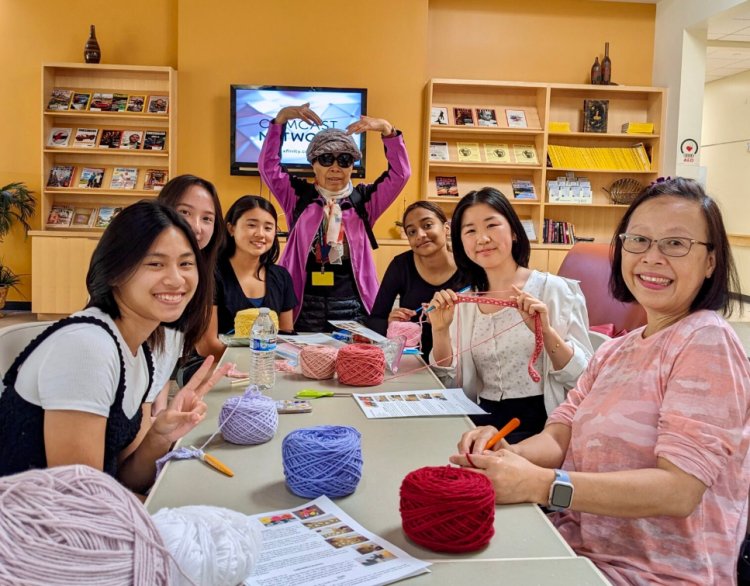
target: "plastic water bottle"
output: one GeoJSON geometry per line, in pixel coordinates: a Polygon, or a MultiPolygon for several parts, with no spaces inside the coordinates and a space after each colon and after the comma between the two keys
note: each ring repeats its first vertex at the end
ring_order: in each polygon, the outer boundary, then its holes
{"type": "Polygon", "coordinates": [[[268,308],[262,307],[251,329],[250,342],[251,357],[249,374],[250,384],[257,385],[261,391],[271,390],[275,382],[275,354],[277,335],[277,330],[270,316],[268,308]]]}

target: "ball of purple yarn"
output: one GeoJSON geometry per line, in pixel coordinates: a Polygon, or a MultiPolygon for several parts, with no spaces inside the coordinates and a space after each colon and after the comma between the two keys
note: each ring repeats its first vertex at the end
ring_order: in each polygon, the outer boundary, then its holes
{"type": "Polygon", "coordinates": [[[361,435],[355,428],[347,426],[316,426],[293,431],[284,438],[282,445],[282,453],[283,467],[287,485],[294,494],[306,498],[314,498],[323,495],[333,498],[345,496],[354,492],[361,478],[363,464],[361,446],[361,435]]]}
{"type": "Polygon", "coordinates": [[[222,435],[228,442],[241,445],[254,445],[264,443],[273,438],[278,427],[278,416],[275,401],[271,398],[260,393],[255,386],[250,386],[243,395],[229,398],[222,407],[219,418],[219,423],[222,435]]]}

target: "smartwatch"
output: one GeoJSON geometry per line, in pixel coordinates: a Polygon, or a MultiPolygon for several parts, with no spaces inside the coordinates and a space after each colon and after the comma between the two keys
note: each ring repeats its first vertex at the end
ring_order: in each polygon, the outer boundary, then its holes
{"type": "Polygon", "coordinates": [[[569,508],[571,505],[574,491],[574,487],[567,472],[559,469],[555,469],[555,478],[550,487],[548,503],[548,508],[553,511],[560,511],[569,508]]]}

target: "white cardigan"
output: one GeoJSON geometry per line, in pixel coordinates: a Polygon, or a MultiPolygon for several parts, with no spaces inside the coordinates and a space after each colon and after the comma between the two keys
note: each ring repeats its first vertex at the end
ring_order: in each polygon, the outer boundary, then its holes
{"type": "MultiPolygon", "coordinates": [[[[588,336],[589,326],[585,299],[578,282],[546,273],[541,299],[548,306],[550,323],[563,340],[573,348],[573,355],[567,364],[560,370],[552,370],[552,364],[546,351],[542,351],[542,376],[545,407],[549,415],[564,400],[568,390],[574,387],[575,383],[586,367],[594,351],[588,336]]],[[[477,400],[482,391],[482,383],[477,374],[471,351],[465,351],[461,357],[454,357],[450,366],[437,366],[432,352],[429,358],[430,366],[446,387],[461,387],[469,398],[477,400]]],[[[460,322],[462,327],[460,345],[462,349],[470,348],[476,313],[471,304],[465,303],[456,305],[456,311],[460,312],[460,322]]],[[[449,329],[453,354],[456,353],[456,325],[458,321],[455,315],[449,329]]]]}

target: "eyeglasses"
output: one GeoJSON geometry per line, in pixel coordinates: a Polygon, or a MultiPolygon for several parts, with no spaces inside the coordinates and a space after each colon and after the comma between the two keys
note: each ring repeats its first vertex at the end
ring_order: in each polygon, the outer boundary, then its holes
{"type": "Polygon", "coordinates": [[[712,250],[713,246],[712,244],[682,237],[666,237],[659,239],[653,239],[635,234],[623,233],[618,235],[622,242],[622,246],[625,251],[635,254],[642,254],[649,250],[653,244],[656,244],[660,252],[666,256],[675,257],[682,257],[687,255],[694,244],[698,244],[706,246],[708,250],[712,250]]]}
{"type": "Polygon", "coordinates": [[[340,168],[348,168],[352,166],[354,162],[354,157],[348,153],[340,153],[336,155],[329,153],[325,153],[318,156],[315,160],[323,167],[329,167],[333,165],[334,161],[337,163],[340,168]]]}

